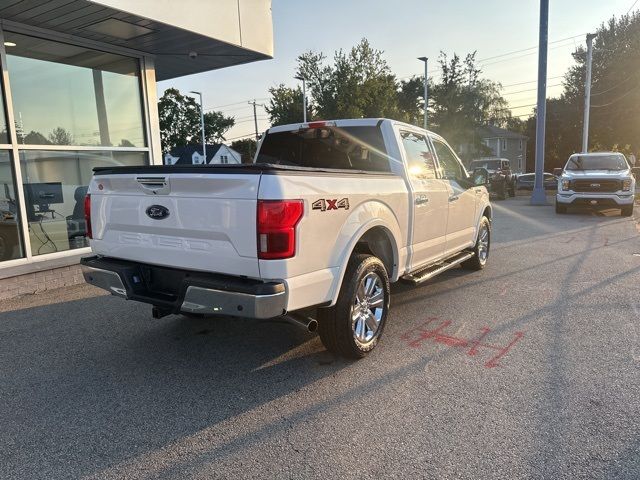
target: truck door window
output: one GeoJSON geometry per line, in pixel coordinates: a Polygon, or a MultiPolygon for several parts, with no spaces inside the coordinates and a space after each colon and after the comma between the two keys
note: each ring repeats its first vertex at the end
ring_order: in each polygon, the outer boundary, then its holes
{"type": "Polygon", "coordinates": [[[401,131],[400,133],[403,145],[406,155],[409,174],[415,177],[423,179],[432,179],[436,178],[436,170],[433,155],[429,147],[425,136],[413,132],[401,131]]]}
{"type": "Polygon", "coordinates": [[[452,180],[466,180],[467,178],[466,172],[458,159],[451,149],[445,144],[433,138],[432,143],[433,143],[444,178],[452,180]]]}

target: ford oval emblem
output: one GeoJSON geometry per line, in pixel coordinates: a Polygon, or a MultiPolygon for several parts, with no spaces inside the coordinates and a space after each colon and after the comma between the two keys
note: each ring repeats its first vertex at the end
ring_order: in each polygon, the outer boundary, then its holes
{"type": "Polygon", "coordinates": [[[158,220],[164,219],[168,217],[170,213],[166,207],[159,205],[152,205],[146,209],[146,213],[150,218],[158,220]]]}

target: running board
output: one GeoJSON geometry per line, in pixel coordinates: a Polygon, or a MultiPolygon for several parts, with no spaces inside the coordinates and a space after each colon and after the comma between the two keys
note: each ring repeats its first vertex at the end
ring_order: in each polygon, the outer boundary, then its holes
{"type": "Polygon", "coordinates": [[[418,284],[428,280],[448,270],[473,257],[476,254],[473,252],[462,252],[447,259],[442,263],[437,264],[404,276],[401,278],[414,284],[418,284]]]}

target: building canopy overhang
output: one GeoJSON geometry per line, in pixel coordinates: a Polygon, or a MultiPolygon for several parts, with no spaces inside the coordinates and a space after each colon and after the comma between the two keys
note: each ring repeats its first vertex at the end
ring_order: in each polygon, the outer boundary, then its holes
{"type": "Polygon", "coordinates": [[[273,36],[270,0],[98,0],[0,0],[0,18],[5,29],[30,27],[35,31],[53,31],[60,35],[83,39],[91,42],[133,51],[154,57],[157,81],[272,58],[273,52],[273,36]]]}

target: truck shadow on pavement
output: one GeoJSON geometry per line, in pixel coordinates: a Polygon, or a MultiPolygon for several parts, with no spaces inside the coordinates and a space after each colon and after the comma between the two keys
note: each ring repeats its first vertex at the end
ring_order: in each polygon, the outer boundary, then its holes
{"type": "MultiPolygon", "coordinates": [[[[317,337],[289,324],[229,318],[192,319],[177,315],[154,321],[147,306],[105,296],[0,313],[0,417],[3,427],[0,431],[0,478],[127,478],[184,477],[193,472],[278,437],[287,437],[286,432],[321,414],[368,398],[385,389],[406,386],[407,377],[424,379],[425,366],[457,354],[449,350],[426,350],[412,356],[398,353],[392,337],[418,319],[405,317],[403,307],[423,301],[419,308],[447,308],[448,294],[475,295],[485,285],[540,269],[550,269],[558,262],[570,262],[562,282],[571,284],[590,254],[601,248],[595,225],[580,234],[594,237],[576,251],[564,251],[499,270],[490,264],[482,274],[454,269],[418,287],[400,283],[393,286],[392,310],[386,345],[363,362],[355,363],[337,359],[325,351],[317,337]],[[317,391],[316,385],[346,373],[350,384],[317,391]],[[402,362],[382,362],[402,354],[402,362]]],[[[624,283],[640,273],[640,267],[629,267],[577,289],[552,296],[540,306],[524,309],[509,319],[492,326],[495,334],[509,334],[515,329],[537,327],[545,332],[531,360],[543,364],[537,402],[546,408],[533,416],[536,447],[529,460],[529,477],[561,478],[566,472],[566,432],[571,429],[566,385],[570,385],[577,361],[566,350],[566,320],[572,304],[610,283],[624,283]]],[[[638,465],[633,444],[618,457],[618,465],[601,465],[612,476],[638,465]]],[[[637,236],[609,242],[608,247],[619,248],[637,236]]],[[[508,368],[492,373],[507,382],[508,368]]],[[[493,253],[498,257],[509,253],[506,245],[493,253]]],[[[549,236],[557,239],[569,232],[549,236]]]]}
{"type": "Polygon", "coordinates": [[[145,306],[103,296],[77,301],[0,313],[0,369],[2,376],[0,411],[3,427],[0,433],[0,450],[4,451],[0,478],[44,478],[81,477],[99,472],[132,457],[145,454],[255,409],[333,374],[350,364],[326,352],[315,335],[307,333],[292,325],[231,318],[195,319],[175,315],[154,321],[145,306]]]}

